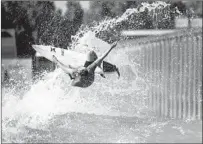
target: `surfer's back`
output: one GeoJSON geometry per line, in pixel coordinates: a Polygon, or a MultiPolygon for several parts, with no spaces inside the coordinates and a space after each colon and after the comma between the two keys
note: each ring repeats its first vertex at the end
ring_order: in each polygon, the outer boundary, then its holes
{"type": "Polygon", "coordinates": [[[72,82],[71,85],[73,86],[84,87],[82,88],[88,87],[93,83],[95,78],[95,74],[93,73],[88,73],[88,74],[84,76],[82,75],[77,76],[72,82]]]}

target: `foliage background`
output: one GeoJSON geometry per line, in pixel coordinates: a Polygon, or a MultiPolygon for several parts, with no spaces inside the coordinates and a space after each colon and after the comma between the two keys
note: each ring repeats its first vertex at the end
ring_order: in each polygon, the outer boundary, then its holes
{"type": "MultiPolygon", "coordinates": [[[[56,8],[53,1],[3,1],[1,7],[2,29],[14,28],[15,30],[17,53],[19,57],[24,57],[33,55],[35,53],[31,47],[32,44],[36,44],[53,45],[57,47],[66,48],[70,45],[71,41],[71,36],[76,34],[81,25],[91,25],[95,21],[100,21],[106,18],[113,18],[121,15],[129,8],[139,8],[144,1],[90,1],[90,8],[86,11],[83,10],[79,2],[67,1],[66,5],[67,9],[64,15],[63,15],[61,10],[56,8]]],[[[167,1],[166,2],[172,4],[168,10],[170,16],[163,21],[155,23],[153,18],[147,10],[143,12],[138,15],[132,15],[128,21],[123,22],[114,28],[118,31],[125,29],[129,29],[133,30],[138,29],[174,29],[174,21],[175,15],[171,12],[176,6],[182,12],[184,17],[202,17],[202,1],[167,1]]],[[[108,31],[110,37],[112,31],[108,31]]],[[[155,1],[147,1],[151,3],[155,1]]]]}

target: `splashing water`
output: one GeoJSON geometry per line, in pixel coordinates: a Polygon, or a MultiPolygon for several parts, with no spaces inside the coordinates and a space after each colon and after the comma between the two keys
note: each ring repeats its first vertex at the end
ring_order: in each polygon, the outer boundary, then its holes
{"type": "MultiPolygon", "coordinates": [[[[147,107],[146,103],[147,95],[147,85],[144,79],[138,76],[137,71],[136,64],[133,59],[128,56],[132,52],[129,46],[124,46],[118,45],[118,49],[114,51],[108,59],[119,67],[122,75],[119,80],[114,74],[110,75],[105,79],[98,77],[96,77],[95,83],[90,87],[86,89],[71,87],[70,84],[69,78],[62,70],[58,69],[52,72],[43,74],[44,76],[42,80],[40,80],[34,84],[26,85],[31,88],[22,95],[21,94],[16,94],[12,88],[3,88],[4,92],[2,96],[2,126],[3,142],[77,142],[146,142],[151,140],[147,140],[154,132],[157,133],[170,122],[166,121],[162,122],[152,121],[152,117],[147,112],[147,107]]],[[[112,19],[105,20],[92,27],[87,27],[79,30],[79,32],[73,37],[73,41],[71,47],[77,51],[84,52],[88,49],[82,49],[82,45],[85,40],[89,39],[91,34],[96,34],[101,31],[107,30],[114,27],[120,22],[128,20],[128,17],[132,14],[142,12],[146,8],[153,13],[155,13],[155,9],[163,9],[169,5],[163,2],[156,2],[152,4],[143,3],[141,9],[128,9],[122,16],[112,19]],[[80,36],[82,33],[83,37],[80,36]]],[[[181,129],[181,134],[188,134],[182,128],[181,129]]],[[[132,51],[136,52],[136,48],[132,51]]]]}
{"type": "MultiPolygon", "coordinates": [[[[165,4],[167,3],[160,1],[158,1],[151,4],[147,3],[144,2],[140,8],[130,8],[125,11],[120,17],[117,17],[109,19],[107,18],[100,22],[95,24],[94,26],[88,27],[89,26],[81,27],[80,29],[75,36],[72,36],[72,41],[71,48],[76,49],[78,48],[76,47],[79,43],[79,41],[83,35],[88,33],[90,31],[94,33],[96,35],[101,32],[103,31],[107,31],[113,28],[119,24],[124,21],[129,21],[131,15],[135,14],[139,15],[140,13],[145,11],[146,8],[151,16],[152,15],[154,18],[154,15],[162,15],[163,12],[165,14],[163,18],[167,18],[170,14],[168,13],[170,12],[169,9],[170,4],[165,4]]],[[[179,12],[177,8],[174,12],[178,13],[179,12]]]]}

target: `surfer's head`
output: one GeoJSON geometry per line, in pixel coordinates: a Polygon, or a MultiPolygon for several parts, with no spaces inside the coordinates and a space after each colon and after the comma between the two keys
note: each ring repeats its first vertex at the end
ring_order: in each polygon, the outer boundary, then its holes
{"type": "Polygon", "coordinates": [[[93,51],[90,51],[87,55],[86,61],[91,62],[95,61],[98,57],[97,58],[97,54],[93,51]]]}

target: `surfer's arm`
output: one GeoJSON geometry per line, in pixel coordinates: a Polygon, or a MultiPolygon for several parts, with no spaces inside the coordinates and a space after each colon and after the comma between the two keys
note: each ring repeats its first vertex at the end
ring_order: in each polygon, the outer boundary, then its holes
{"type": "Polygon", "coordinates": [[[77,66],[68,65],[69,68],[76,70],[82,66],[78,66],[76,67],[77,66]]]}
{"type": "Polygon", "coordinates": [[[69,75],[71,79],[75,79],[74,78],[73,74],[76,69],[72,68],[71,66],[67,66],[62,63],[53,55],[53,60],[58,66],[59,64],[59,66],[64,72],[65,70],[65,74],[66,73],[69,75]]]}
{"type": "Polygon", "coordinates": [[[87,67],[88,71],[91,71],[92,70],[101,64],[101,63],[104,59],[105,58],[106,58],[109,53],[110,53],[112,49],[116,47],[117,43],[117,42],[118,41],[114,42],[109,50],[107,51],[100,57],[96,60],[90,65],[87,67]]]}

